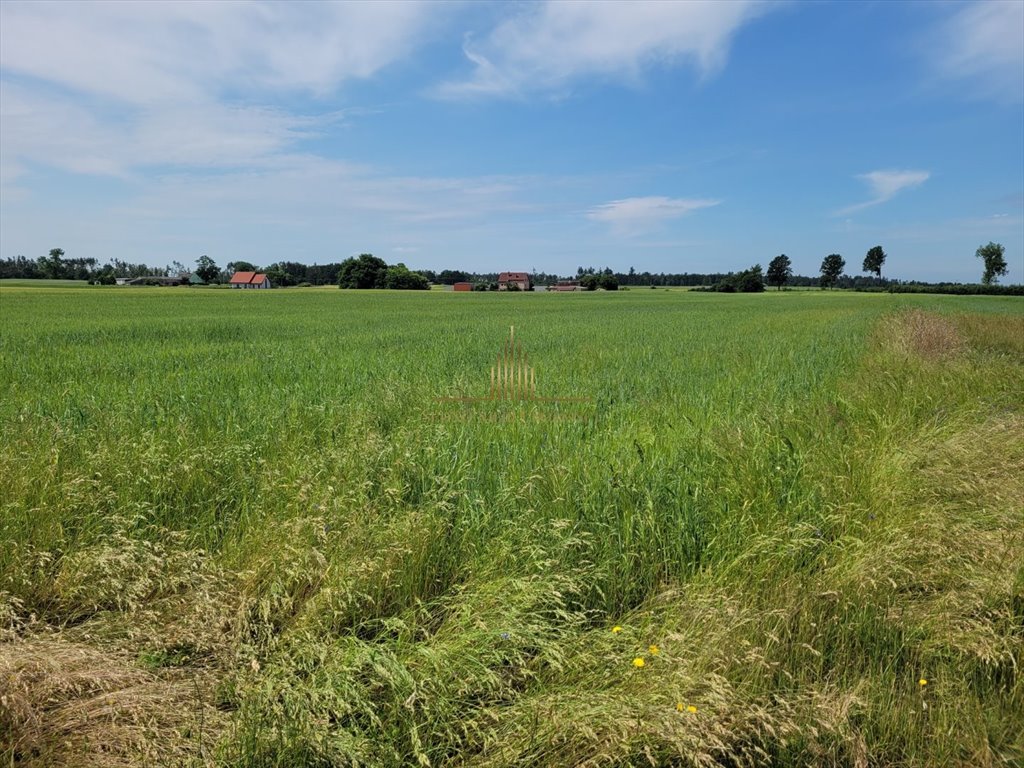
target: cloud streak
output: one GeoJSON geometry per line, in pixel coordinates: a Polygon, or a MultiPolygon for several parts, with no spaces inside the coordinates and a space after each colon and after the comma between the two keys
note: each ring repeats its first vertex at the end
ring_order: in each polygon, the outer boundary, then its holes
{"type": "Polygon", "coordinates": [[[662,196],[650,196],[621,199],[596,206],[586,213],[588,219],[610,225],[613,231],[622,234],[633,234],[653,229],[665,222],[680,218],[698,210],[719,205],[721,201],[712,199],[696,199],[670,198],[662,196]]]}
{"type": "Polygon", "coordinates": [[[1024,102],[1024,3],[1019,0],[989,0],[985,2],[972,2],[963,6],[937,27],[925,42],[926,57],[942,79],[968,85],[972,96],[1012,103],[1024,102]]]}
{"type": "Polygon", "coordinates": [[[887,202],[900,192],[921,185],[930,177],[930,173],[926,171],[904,170],[878,170],[856,176],[868,184],[872,194],[872,198],[864,202],[849,206],[836,211],[834,215],[838,216],[847,215],[887,202]]]}
{"type": "Polygon", "coordinates": [[[690,62],[705,76],[724,64],[733,36],[746,22],[772,8],[769,4],[737,0],[730,2],[636,0],[632,2],[550,1],[526,6],[523,12],[499,24],[482,42],[468,41],[463,50],[475,69],[469,78],[445,82],[433,92],[437,97],[455,99],[523,96],[533,92],[558,93],[585,76],[624,81],[635,81],[646,67],[674,65],[681,60],[690,62]]]}

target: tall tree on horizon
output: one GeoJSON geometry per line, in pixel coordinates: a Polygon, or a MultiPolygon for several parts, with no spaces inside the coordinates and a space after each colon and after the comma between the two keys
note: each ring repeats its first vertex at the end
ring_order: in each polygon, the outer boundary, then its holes
{"type": "Polygon", "coordinates": [[[829,254],[823,261],[821,265],[821,287],[824,289],[833,287],[845,268],[845,260],[838,254],[829,254]]]}
{"type": "Polygon", "coordinates": [[[766,274],[766,280],[771,285],[775,285],[780,291],[782,286],[786,284],[792,275],[792,271],[791,260],[785,254],[781,254],[770,261],[766,274]]]}
{"type": "Polygon", "coordinates": [[[976,258],[983,258],[984,266],[982,284],[987,285],[998,282],[998,277],[1007,275],[1007,264],[1004,257],[1005,250],[1004,246],[990,241],[987,245],[981,246],[976,250],[976,258]]]}
{"type": "Polygon", "coordinates": [[[862,266],[862,271],[867,272],[875,273],[878,278],[881,279],[881,269],[885,261],[887,255],[879,244],[868,250],[862,266]]]}

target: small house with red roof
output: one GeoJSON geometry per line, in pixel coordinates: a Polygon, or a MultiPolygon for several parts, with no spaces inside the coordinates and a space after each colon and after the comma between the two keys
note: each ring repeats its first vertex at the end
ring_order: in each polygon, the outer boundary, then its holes
{"type": "Polygon", "coordinates": [[[511,286],[515,286],[510,290],[531,291],[531,286],[530,275],[526,272],[503,272],[499,274],[498,283],[498,291],[504,291],[509,290],[511,286]]]}
{"type": "Polygon", "coordinates": [[[232,288],[254,289],[268,289],[271,287],[270,282],[266,274],[254,272],[247,272],[241,271],[234,273],[230,280],[230,284],[232,288]]]}

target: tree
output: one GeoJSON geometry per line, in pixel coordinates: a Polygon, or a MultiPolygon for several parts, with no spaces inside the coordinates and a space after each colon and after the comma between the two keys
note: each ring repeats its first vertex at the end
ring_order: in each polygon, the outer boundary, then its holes
{"type": "Polygon", "coordinates": [[[874,273],[881,280],[881,269],[887,256],[880,245],[876,245],[868,250],[862,266],[862,271],[874,273]]]}
{"type": "Polygon", "coordinates": [[[719,292],[731,293],[740,292],[764,292],[764,282],[761,264],[756,264],[750,268],[735,274],[731,273],[723,278],[716,284],[714,289],[719,292]]]}
{"type": "Polygon", "coordinates": [[[767,282],[771,285],[775,285],[780,291],[782,286],[786,284],[792,275],[792,271],[791,260],[784,253],[772,259],[770,263],[766,274],[767,282]]]}
{"type": "Polygon", "coordinates": [[[66,266],[63,259],[65,253],[63,249],[59,248],[54,248],[49,251],[49,257],[40,257],[39,262],[40,270],[46,278],[55,279],[60,279],[65,277],[65,270],[66,266]]]}
{"type": "Polygon", "coordinates": [[[998,277],[1007,275],[1007,264],[1004,257],[1005,250],[1004,246],[990,241],[987,245],[979,246],[976,252],[976,257],[983,259],[984,269],[982,280],[983,285],[990,285],[998,282],[998,277]]]}
{"type": "Polygon", "coordinates": [[[583,272],[579,278],[580,284],[584,291],[594,291],[598,288],[599,282],[598,278],[594,274],[583,272]]]}
{"type": "Polygon", "coordinates": [[[838,254],[829,254],[823,261],[821,265],[821,275],[820,282],[823,289],[832,287],[843,272],[845,265],[845,260],[838,254]]]}
{"type": "Polygon", "coordinates": [[[205,254],[196,260],[197,268],[194,272],[202,279],[204,283],[209,283],[215,281],[220,274],[220,269],[212,259],[205,254]]]}
{"type": "Polygon", "coordinates": [[[388,266],[384,260],[365,253],[357,257],[352,257],[342,262],[339,271],[338,282],[339,288],[361,289],[384,288],[388,266]]]}
{"type": "Polygon", "coordinates": [[[411,271],[402,263],[387,268],[385,275],[385,287],[389,289],[402,290],[430,290],[429,282],[426,277],[417,272],[411,271]]]}
{"type": "Polygon", "coordinates": [[[296,284],[297,282],[290,273],[285,270],[281,265],[275,263],[265,269],[264,272],[273,285],[280,287],[288,287],[296,284]]]}
{"type": "Polygon", "coordinates": [[[750,268],[738,274],[737,279],[737,291],[747,293],[764,291],[764,275],[760,264],[755,264],[750,268]]]}
{"type": "Polygon", "coordinates": [[[619,288],[619,282],[613,274],[606,274],[601,275],[598,279],[598,284],[601,289],[608,291],[617,291],[619,288]]]}
{"type": "Polygon", "coordinates": [[[226,266],[226,271],[230,273],[241,272],[255,272],[259,271],[258,266],[246,261],[237,261],[233,262],[229,262],[226,266]]]}

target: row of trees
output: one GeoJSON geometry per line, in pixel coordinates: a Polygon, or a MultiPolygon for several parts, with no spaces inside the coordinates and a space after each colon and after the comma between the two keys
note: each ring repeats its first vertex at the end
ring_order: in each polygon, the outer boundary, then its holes
{"type": "MultiPolygon", "coordinates": [[[[710,290],[749,292],[764,290],[764,284],[781,288],[785,286],[868,289],[891,288],[895,283],[882,279],[882,268],[888,256],[879,244],[866,251],[861,270],[872,277],[844,276],[846,261],[838,254],[830,254],[823,259],[818,277],[794,275],[791,261],[784,253],[772,259],[765,273],[759,264],[738,273],[639,273],[631,267],[627,273],[617,273],[608,268],[579,267],[575,276],[585,290],[616,290],[620,286],[673,286],[704,287],[710,290]]],[[[342,287],[392,287],[402,289],[424,289],[431,283],[452,284],[465,281],[486,288],[497,283],[498,273],[477,273],[460,270],[410,270],[403,264],[390,265],[371,254],[363,254],[338,263],[311,266],[296,262],[277,262],[263,269],[247,261],[229,261],[223,271],[207,254],[199,258],[193,271],[206,283],[226,283],[235,271],[263,271],[274,286],[317,285],[337,284],[342,287]]],[[[48,255],[32,259],[21,256],[0,260],[0,278],[84,280],[112,284],[116,278],[187,274],[190,270],[178,261],[160,269],[116,259],[99,267],[95,258],[67,258],[64,249],[53,248],[48,255]]],[[[977,249],[975,256],[983,261],[982,285],[991,286],[1008,273],[1004,246],[990,241],[977,249]]],[[[531,278],[535,285],[553,285],[560,279],[558,275],[535,271],[531,278]]]]}

